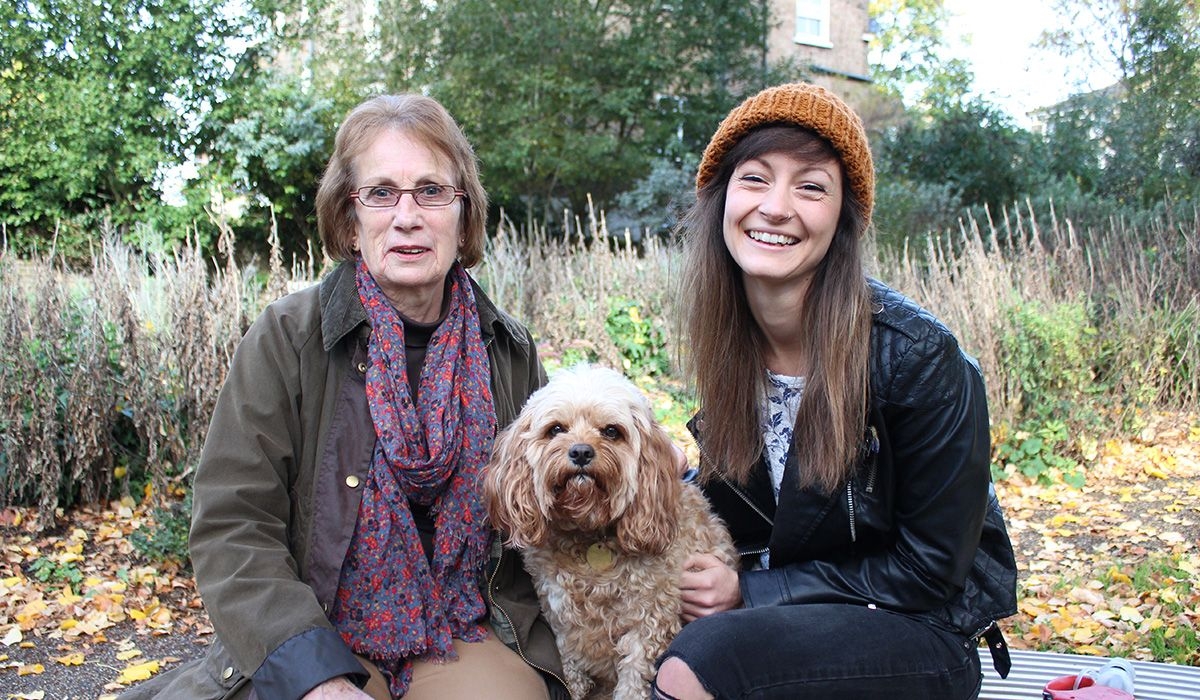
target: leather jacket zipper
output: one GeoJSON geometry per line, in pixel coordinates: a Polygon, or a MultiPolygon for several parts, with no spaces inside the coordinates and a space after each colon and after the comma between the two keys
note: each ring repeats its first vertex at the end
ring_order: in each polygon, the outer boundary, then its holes
{"type": "Polygon", "coordinates": [[[865,445],[866,449],[865,459],[869,460],[870,467],[868,471],[867,481],[864,491],[869,494],[874,491],[877,474],[877,465],[876,456],[879,454],[880,446],[877,429],[873,426],[868,426],[869,438],[865,445]]]}
{"type": "MultiPolygon", "coordinates": [[[[867,430],[868,434],[863,444],[861,459],[868,464],[866,480],[863,490],[867,495],[874,492],[877,475],[877,467],[876,456],[879,451],[879,443],[878,434],[874,426],[869,425],[867,430]]],[[[849,522],[849,530],[851,542],[856,542],[857,538],[856,521],[856,505],[854,495],[854,479],[852,478],[846,483],[846,493],[849,522]]]]}
{"type": "Polygon", "coordinates": [[[508,555],[508,550],[502,549],[501,554],[501,559],[493,570],[489,577],[487,587],[489,604],[502,615],[509,628],[513,633],[513,638],[517,654],[531,667],[547,674],[557,680],[563,688],[567,688],[567,684],[558,674],[531,661],[526,655],[523,649],[517,632],[510,616],[504,608],[496,603],[493,592],[496,573],[500,570],[503,557],[508,555]]]}
{"type": "Polygon", "coordinates": [[[727,479],[722,475],[718,475],[721,480],[742,500],[766,522],[773,528],[774,526],[773,519],[768,516],[738,487],[727,479]]]}
{"type": "MultiPolygon", "coordinates": [[[[718,475],[722,482],[749,507],[765,521],[770,527],[774,527],[773,519],[768,516],[738,487],[727,479],[722,475],[718,475]]],[[[769,547],[762,547],[760,548],[743,551],[739,549],[738,553],[740,557],[755,556],[761,556],[769,551],[769,547]]]]}
{"type": "Polygon", "coordinates": [[[853,492],[853,484],[850,480],[846,486],[847,501],[849,520],[849,528],[851,543],[856,542],[856,523],[855,504],[853,492]]]}

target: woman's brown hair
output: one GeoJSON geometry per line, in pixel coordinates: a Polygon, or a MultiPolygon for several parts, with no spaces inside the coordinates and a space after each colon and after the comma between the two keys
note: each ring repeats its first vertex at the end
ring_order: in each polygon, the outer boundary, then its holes
{"type": "MultiPolygon", "coordinates": [[[[749,308],[740,271],[724,244],[723,221],[726,188],[736,166],[748,159],[779,151],[813,162],[841,158],[831,145],[810,130],[792,126],[768,125],[750,131],[723,155],[713,176],[697,191],[697,201],[680,223],[686,248],[681,298],[690,304],[682,320],[688,351],[683,358],[695,382],[703,417],[701,471],[704,480],[719,475],[744,484],[764,447],[760,424],[760,401],[766,383],[765,339],[749,308]]],[[[800,470],[800,484],[832,492],[841,485],[854,465],[865,427],[868,393],[871,300],[863,268],[862,235],[868,223],[855,191],[843,181],[844,195],[838,225],[827,253],[817,269],[802,308],[797,309],[806,332],[801,342],[806,362],[806,384],[796,420],[793,439],[800,470]]]]}
{"type": "Polygon", "coordinates": [[[353,203],[349,196],[356,187],[355,159],[368,148],[379,133],[391,129],[400,131],[448,160],[457,181],[450,184],[465,190],[460,226],[462,241],[458,250],[458,258],[468,269],[481,261],[484,247],[487,209],[487,196],[480,181],[477,157],[461,129],[442,105],[432,98],[413,94],[379,96],[366,100],[351,111],[338,129],[333,152],[319,186],[316,199],[318,229],[327,254],[336,262],[353,258],[357,219],[353,203]]]}

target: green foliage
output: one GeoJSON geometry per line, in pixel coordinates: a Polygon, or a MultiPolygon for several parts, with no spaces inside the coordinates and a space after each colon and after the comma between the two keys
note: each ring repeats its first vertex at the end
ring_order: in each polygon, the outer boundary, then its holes
{"type": "Polygon", "coordinates": [[[232,94],[215,107],[199,132],[206,143],[206,161],[189,190],[189,199],[200,204],[209,202],[215,189],[222,193],[222,199],[239,205],[229,212],[230,224],[242,245],[259,252],[267,250],[269,232],[276,229],[285,259],[321,248],[315,220],[315,197],[317,184],[332,151],[333,136],[338,123],[352,105],[353,94],[335,100],[336,92],[322,97],[296,78],[273,73],[258,73],[239,83],[232,94]]]}
{"type": "Polygon", "coordinates": [[[1003,478],[1011,470],[1015,470],[1026,476],[1048,484],[1059,478],[1076,488],[1084,486],[1084,478],[1077,461],[1066,455],[1071,451],[1069,430],[1066,423],[1061,421],[1047,421],[1043,423],[1030,421],[1013,432],[1010,438],[999,443],[995,448],[995,458],[997,462],[993,469],[993,478],[1003,478]]]}
{"type": "Polygon", "coordinates": [[[1132,186],[1142,202],[1157,200],[1167,195],[1194,196],[1200,191],[1200,111],[1195,107],[1200,101],[1200,10],[1195,0],[1145,0],[1129,5],[1134,9],[1127,28],[1130,52],[1122,66],[1128,93],[1116,110],[1106,132],[1113,152],[1104,175],[1103,188],[1108,193],[1119,197],[1132,186]]]}
{"type": "Polygon", "coordinates": [[[234,11],[225,0],[150,0],[77,2],[73,0],[18,0],[0,5],[0,24],[6,32],[0,46],[0,189],[0,220],[22,232],[11,241],[20,250],[49,250],[52,235],[59,251],[85,258],[95,232],[105,220],[123,228],[141,220],[159,198],[164,170],[183,161],[194,146],[196,116],[216,97],[236,58],[235,43],[246,45],[262,17],[244,2],[234,11]]]}
{"type": "Polygon", "coordinates": [[[925,235],[932,232],[939,232],[950,226],[963,212],[961,195],[958,189],[950,183],[929,183],[892,177],[878,182],[876,188],[876,202],[873,222],[879,244],[899,249],[912,239],[923,240],[925,235]]]}
{"type": "Polygon", "coordinates": [[[621,355],[624,372],[632,377],[667,376],[671,369],[666,334],[662,320],[656,316],[652,318],[643,315],[643,308],[638,301],[624,297],[617,297],[609,300],[608,306],[609,310],[605,320],[605,328],[621,355]]]}
{"type": "Polygon", "coordinates": [[[699,155],[688,154],[676,159],[663,157],[654,159],[651,164],[650,172],[617,198],[615,208],[607,214],[608,230],[618,234],[627,226],[636,236],[646,231],[653,235],[669,235],[685,211],[694,201],[695,174],[699,164],[699,155]]]}
{"type": "Polygon", "coordinates": [[[395,89],[427,87],[461,123],[480,156],[484,178],[494,202],[519,221],[557,221],[564,207],[585,211],[589,193],[598,205],[607,209],[614,197],[647,173],[656,154],[699,153],[718,122],[741,97],[771,80],[763,65],[767,4],[711,0],[683,3],[643,0],[597,3],[548,0],[463,0],[451,3],[393,0],[382,15],[381,44],[393,59],[388,84],[395,89]]]}
{"type": "Polygon", "coordinates": [[[1011,117],[982,99],[962,100],[948,98],[932,107],[927,120],[912,120],[885,134],[879,150],[880,180],[902,183],[918,183],[927,188],[942,186],[957,194],[964,203],[989,205],[994,208],[1019,200],[1041,180],[1039,146],[1032,135],[1016,126],[1011,117]]]}
{"type": "Polygon", "coordinates": [[[1083,304],[1068,302],[1047,306],[1038,302],[1025,302],[1011,305],[1005,309],[1004,331],[1000,337],[1001,356],[1006,372],[1003,378],[1008,401],[1017,405],[1016,414],[1037,421],[1049,421],[1076,414],[1077,410],[1085,404],[1085,399],[1096,392],[1092,362],[1095,355],[1097,333],[1083,304]]]}
{"type": "Polygon", "coordinates": [[[687,433],[686,424],[696,413],[698,409],[698,405],[693,395],[685,390],[676,383],[665,381],[658,384],[652,396],[655,400],[653,404],[656,419],[664,426],[671,430],[676,434],[683,434],[687,433]]]}
{"type": "Polygon", "coordinates": [[[948,19],[948,12],[939,0],[872,0],[868,4],[868,13],[875,23],[874,46],[881,58],[872,66],[874,79],[893,92],[901,93],[908,84],[922,80],[939,71],[942,63],[939,52],[944,45],[943,27],[948,19]]]}
{"type": "Polygon", "coordinates": [[[1037,302],[1022,302],[1004,309],[1005,319],[999,338],[999,359],[1003,366],[1002,387],[1009,414],[1015,416],[1017,426],[1008,438],[1000,440],[996,447],[997,476],[1014,469],[1030,477],[1045,481],[1061,478],[1069,484],[1082,486],[1082,478],[1076,459],[1079,441],[1072,439],[1073,435],[1097,429],[1099,420],[1092,398],[1100,392],[1094,381],[1093,363],[1098,346],[1096,332],[1082,303],[1063,303],[1047,306],[1037,302]]]}
{"type": "MultiPolygon", "coordinates": [[[[1115,65],[1121,77],[1116,85],[1070,100],[1069,105],[1082,107],[1082,119],[1074,119],[1074,132],[1064,161],[1086,175],[1085,192],[1093,184],[1105,198],[1145,205],[1168,197],[1195,200],[1200,194],[1200,112],[1194,106],[1200,102],[1200,8],[1194,0],[1146,0],[1134,3],[1117,0],[1060,0],[1055,4],[1064,29],[1044,35],[1043,43],[1073,57],[1100,56],[1115,65]]],[[[1051,125],[1062,121],[1062,114],[1052,115],[1051,125]]]]}
{"type": "Polygon", "coordinates": [[[38,581],[47,582],[62,583],[68,585],[73,592],[78,593],[84,577],[82,573],[73,562],[61,562],[49,557],[42,556],[35,560],[30,566],[30,572],[38,581]]]}
{"type": "Polygon", "coordinates": [[[135,530],[130,536],[130,542],[135,550],[151,561],[176,564],[190,569],[190,559],[188,542],[191,519],[192,501],[191,491],[189,489],[183,499],[174,501],[163,507],[156,507],[152,512],[153,525],[135,530]]]}

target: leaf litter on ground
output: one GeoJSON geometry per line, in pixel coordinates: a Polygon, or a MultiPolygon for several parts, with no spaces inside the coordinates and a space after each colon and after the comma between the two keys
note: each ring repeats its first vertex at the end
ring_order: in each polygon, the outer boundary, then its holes
{"type": "MultiPolygon", "coordinates": [[[[1163,413],[1146,417],[1146,428],[1134,439],[1113,439],[1096,447],[1082,489],[1059,483],[1041,483],[1018,474],[996,483],[1019,564],[1019,612],[1001,624],[1012,647],[1200,665],[1200,416],[1163,413]]],[[[179,566],[148,562],[129,544],[132,532],[154,526],[151,507],[127,499],[97,507],[79,508],[61,515],[54,530],[36,534],[34,511],[16,507],[0,511],[0,674],[1,699],[74,700],[84,698],[115,698],[123,689],[203,654],[214,634],[190,574],[179,566]]]]}

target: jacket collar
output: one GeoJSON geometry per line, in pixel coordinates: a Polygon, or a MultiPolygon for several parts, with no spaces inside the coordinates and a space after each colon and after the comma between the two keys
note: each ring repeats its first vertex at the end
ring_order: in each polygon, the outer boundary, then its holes
{"type": "MultiPolygon", "coordinates": [[[[322,280],[319,292],[322,312],[321,326],[324,349],[328,352],[348,334],[367,324],[367,315],[359,297],[355,277],[354,264],[350,261],[342,261],[322,280]]],[[[521,345],[526,345],[525,336],[516,320],[499,310],[473,278],[470,278],[479,315],[482,340],[486,348],[498,332],[504,332],[521,345]]]]}

